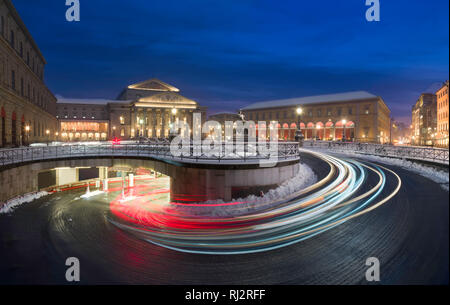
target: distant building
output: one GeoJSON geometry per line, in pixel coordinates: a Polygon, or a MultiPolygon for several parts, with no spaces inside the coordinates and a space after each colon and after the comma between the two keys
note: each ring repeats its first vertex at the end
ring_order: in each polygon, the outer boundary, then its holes
{"type": "Polygon", "coordinates": [[[434,145],[435,138],[437,129],[437,99],[435,94],[429,93],[421,94],[419,98],[415,104],[412,109],[412,129],[411,144],[415,145],[424,146],[430,146],[434,145]]]}
{"type": "Polygon", "coordinates": [[[231,112],[221,112],[219,113],[213,114],[209,116],[208,117],[208,121],[216,121],[220,123],[222,127],[223,129],[225,125],[225,122],[229,121],[233,122],[241,120],[241,118],[239,115],[239,114],[231,112]]]}
{"type": "Polygon", "coordinates": [[[233,122],[240,121],[241,117],[237,113],[229,112],[221,112],[208,116],[208,121],[214,121],[219,122],[221,126],[222,136],[225,137],[225,122],[230,121],[228,122],[233,122]]]}
{"type": "Polygon", "coordinates": [[[392,129],[392,143],[395,144],[408,144],[410,143],[411,135],[411,127],[408,125],[402,122],[393,122],[392,129]]]}
{"type": "Polygon", "coordinates": [[[183,120],[188,123],[191,129],[193,124],[193,113],[200,113],[204,122],[206,114],[206,108],[200,106],[197,102],[180,95],[178,89],[157,79],[151,79],[146,81],[130,85],[124,89],[116,100],[96,99],[71,99],[59,98],[57,105],[57,116],[60,121],[60,127],[61,141],[76,141],[105,140],[116,137],[123,139],[131,139],[140,137],[161,138],[168,138],[171,122],[178,120],[183,120]]]}
{"type": "Polygon", "coordinates": [[[53,140],[56,135],[58,123],[55,116],[56,110],[56,99],[44,83],[44,67],[46,62],[37,45],[10,0],[0,0],[0,113],[1,117],[0,128],[0,147],[22,145],[33,142],[53,140]]]}
{"type": "Polygon", "coordinates": [[[298,98],[286,99],[255,103],[240,109],[245,114],[245,119],[257,122],[263,122],[267,125],[271,122],[278,122],[278,139],[283,140],[293,140],[300,120],[300,126],[305,139],[336,140],[341,140],[345,134],[345,139],[351,141],[381,143],[386,143],[390,141],[390,111],[382,98],[364,91],[351,92],[298,98]],[[299,118],[296,109],[301,108],[302,112],[299,118]]]}
{"type": "Polygon", "coordinates": [[[436,142],[436,146],[448,148],[449,146],[449,82],[448,79],[436,93],[437,101],[437,129],[436,142]]]}

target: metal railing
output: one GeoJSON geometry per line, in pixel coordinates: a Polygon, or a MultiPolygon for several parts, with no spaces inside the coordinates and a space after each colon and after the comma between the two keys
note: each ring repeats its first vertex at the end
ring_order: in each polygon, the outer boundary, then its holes
{"type": "Polygon", "coordinates": [[[67,145],[27,147],[0,150],[0,166],[12,165],[27,162],[42,161],[56,159],[63,159],[89,157],[146,157],[158,159],[177,161],[187,163],[212,163],[239,164],[257,162],[264,160],[272,160],[276,158],[281,161],[286,160],[286,161],[299,159],[299,154],[298,143],[294,142],[279,142],[275,151],[270,149],[269,143],[244,143],[240,145],[226,146],[224,143],[220,149],[213,153],[208,153],[205,148],[200,145],[188,144],[179,156],[174,156],[171,151],[169,143],[147,144],[111,144],[89,145],[67,145]]]}
{"type": "Polygon", "coordinates": [[[311,147],[315,147],[340,152],[349,152],[387,157],[416,160],[431,162],[442,164],[449,164],[449,150],[447,149],[428,147],[406,146],[397,146],[385,144],[363,143],[354,143],[318,141],[305,141],[303,146],[306,148],[311,147]]]}

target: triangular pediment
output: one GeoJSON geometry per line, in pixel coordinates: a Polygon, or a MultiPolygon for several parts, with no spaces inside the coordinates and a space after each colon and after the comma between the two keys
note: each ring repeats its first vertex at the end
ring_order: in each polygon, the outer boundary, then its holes
{"type": "Polygon", "coordinates": [[[161,81],[155,78],[153,78],[139,83],[133,84],[128,86],[129,89],[143,90],[160,91],[164,91],[179,92],[179,89],[175,87],[161,81]]]}
{"type": "Polygon", "coordinates": [[[164,92],[156,94],[149,96],[140,98],[135,104],[136,106],[145,107],[173,108],[184,108],[193,109],[197,108],[198,104],[194,101],[174,92],[164,92]]]}

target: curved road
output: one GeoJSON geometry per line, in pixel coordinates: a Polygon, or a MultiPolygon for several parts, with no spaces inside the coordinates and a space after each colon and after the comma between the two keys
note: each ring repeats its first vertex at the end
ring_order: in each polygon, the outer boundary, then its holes
{"type": "MultiPolygon", "coordinates": [[[[120,283],[145,284],[365,284],[365,260],[369,257],[377,257],[381,264],[381,284],[449,284],[449,201],[448,193],[431,180],[397,167],[384,165],[398,174],[402,180],[402,188],[394,198],[379,208],[305,241],[280,249],[262,253],[226,256],[181,253],[145,242],[117,228],[108,221],[109,205],[96,201],[94,197],[88,200],[72,200],[82,194],[85,190],[77,190],[54,194],[24,205],[9,215],[0,215],[0,284],[65,284],[66,258],[74,256],[80,259],[82,284],[111,284],[120,283]]],[[[315,168],[321,168],[314,159],[304,155],[304,159],[315,168]]],[[[376,183],[376,178],[369,176],[365,188],[376,183]]],[[[385,192],[391,192],[396,185],[387,185],[385,192]]],[[[393,176],[387,181],[394,182],[393,176]]]]}

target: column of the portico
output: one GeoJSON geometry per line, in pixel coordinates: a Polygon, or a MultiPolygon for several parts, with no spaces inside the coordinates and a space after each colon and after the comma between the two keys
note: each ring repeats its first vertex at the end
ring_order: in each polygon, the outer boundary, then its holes
{"type": "Polygon", "coordinates": [[[155,137],[159,137],[159,133],[158,131],[160,128],[160,111],[159,109],[155,109],[155,137]]]}
{"type": "Polygon", "coordinates": [[[170,119],[170,115],[166,110],[165,108],[164,111],[165,125],[164,136],[165,139],[166,135],[166,130],[169,130],[170,119]]]}
{"type": "Polygon", "coordinates": [[[135,137],[139,137],[140,135],[140,123],[139,119],[140,115],[140,109],[137,108],[135,112],[135,121],[136,123],[134,127],[135,129],[135,137]]]}
{"type": "Polygon", "coordinates": [[[130,132],[129,136],[130,138],[134,136],[135,133],[133,132],[135,124],[135,114],[136,110],[135,107],[133,107],[131,108],[130,119],[130,129],[129,133],[130,132]]]}
{"type": "Polygon", "coordinates": [[[143,137],[148,137],[147,122],[148,118],[147,120],[147,108],[143,108],[143,137]]]}
{"type": "Polygon", "coordinates": [[[144,129],[143,131],[144,125],[143,119],[144,115],[143,110],[144,109],[140,108],[138,114],[137,119],[138,117],[138,124],[139,132],[138,136],[144,136],[144,129]],[[141,125],[141,121],[142,119],[142,123],[141,125]]]}
{"type": "Polygon", "coordinates": [[[153,137],[154,134],[152,129],[153,123],[153,111],[152,109],[148,109],[146,113],[148,121],[148,123],[147,121],[148,127],[147,136],[149,137],[153,137]]]}
{"type": "Polygon", "coordinates": [[[133,131],[132,136],[135,137],[137,136],[138,128],[137,129],[138,122],[137,120],[138,110],[139,109],[135,108],[133,114],[133,122],[132,127],[131,125],[133,131]]]}
{"type": "Polygon", "coordinates": [[[156,109],[152,109],[152,124],[153,128],[152,133],[152,137],[157,137],[157,113],[156,109]]]}
{"type": "Polygon", "coordinates": [[[161,109],[161,126],[160,137],[163,138],[165,137],[165,126],[166,122],[164,121],[166,121],[165,114],[165,109],[161,109]]]}

